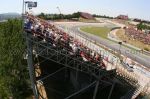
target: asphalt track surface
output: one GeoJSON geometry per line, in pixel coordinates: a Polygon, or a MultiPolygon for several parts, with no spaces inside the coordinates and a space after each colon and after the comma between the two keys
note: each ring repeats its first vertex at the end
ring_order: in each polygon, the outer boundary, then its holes
{"type": "MultiPolygon", "coordinates": [[[[116,52],[120,53],[121,50],[121,54],[128,57],[129,58],[139,63],[148,68],[150,68],[150,56],[144,54],[143,55],[141,51],[132,50],[126,47],[122,46],[120,48],[120,45],[116,43],[106,39],[104,39],[100,37],[93,35],[89,33],[87,33],[80,31],[80,27],[84,25],[85,27],[85,23],[78,25],[76,24],[74,25],[70,25],[66,28],[68,28],[68,31],[76,33],[78,36],[78,34],[83,36],[89,39],[96,41],[96,42],[105,46],[111,49],[116,51],[116,52]]],[[[60,26],[65,29],[64,25],[62,23],[60,26]]],[[[93,26],[92,24],[90,25],[89,24],[86,26],[93,26]]]]}

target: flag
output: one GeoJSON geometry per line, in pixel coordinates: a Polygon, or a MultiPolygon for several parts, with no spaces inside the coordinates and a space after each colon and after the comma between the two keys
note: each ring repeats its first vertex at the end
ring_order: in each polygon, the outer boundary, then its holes
{"type": "Polygon", "coordinates": [[[36,7],[37,7],[37,2],[29,2],[28,5],[29,8],[36,7]]]}

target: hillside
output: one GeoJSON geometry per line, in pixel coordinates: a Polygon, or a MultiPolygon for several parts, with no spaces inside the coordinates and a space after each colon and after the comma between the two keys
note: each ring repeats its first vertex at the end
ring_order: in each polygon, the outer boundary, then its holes
{"type": "Polygon", "coordinates": [[[0,21],[10,19],[17,18],[21,17],[21,15],[17,13],[4,13],[0,14],[0,21]]]}

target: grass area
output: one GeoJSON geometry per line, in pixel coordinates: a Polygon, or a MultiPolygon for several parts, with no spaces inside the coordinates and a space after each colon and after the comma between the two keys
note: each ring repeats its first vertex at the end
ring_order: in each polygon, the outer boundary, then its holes
{"type": "Polygon", "coordinates": [[[80,17],[79,20],[81,22],[94,23],[98,23],[100,22],[95,19],[85,19],[80,17]]]}
{"type": "MultiPolygon", "coordinates": [[[[115,43],[119,43],[117,42],[112,40],[106,37],[108,37],[108,33],[112,30],[110,28],[104,27],[82,27],[79,29],[85,32],[93,34],[100,37],[108,40],[115,43]]],[[[118,53],[116,53],[109,51],[111,53],[119,57],[120,57],[120,54],[118,53]]],[[[133,50],[134,49],[128,46],[124,45],[122,45],[125,47],[133,50]]],[[[103,49],[103,46],[101,46],[102,47],[103,49]]],[[[104,48],[104,49],[105,49],[106,48],[104,48]]]]}
{"type": "MultiPolygon", "coordinates": [[[[104,27],[82,27],[79,29],[85,32],[93,34],[102,38],[106,39],[115,43],[119,43],[117,42],[112,40],[108,38],[107,39],[108,33],[112,30],[110,28],[104,27]]],[[[123,44],[124,47],[134,50],[134,48],[124,45],[123,44]]],[[[122,33],[120,33],[118,32],[123,32],[124,31],[119,31],[117,32],[120,34],[122,33]]]]}
{"type": "Polygon", "coordinates": [[[104,27],[81,27],[80,29],[85,32],[90,33],[103,38],[106,39],[107,39],[107,36],[110,31],[110,28],[104,27]]]}
{"type": "Polygon", "coordinates": [[[120,39],[127,42],[127,43],[142,49],[146,49],[150,51],[150,45],[145,44],[142,42],[141,41],[130,38],[126,35],[125,34],[123,29],[121,29],[117,31],[116,34],[118,37],[120,39]]]}

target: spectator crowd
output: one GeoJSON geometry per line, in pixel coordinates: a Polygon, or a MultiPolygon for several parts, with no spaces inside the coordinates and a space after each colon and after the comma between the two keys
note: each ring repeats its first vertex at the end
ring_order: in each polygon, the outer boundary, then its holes
{"type": "Polygon", "coordinates": [[[146,44],[150,45],[150,33],[144,33],[144,32],[140,30],[136,30],[135,28],[130,27],[125,29],[125,34],[129,37],[140,41],[144,43],[145,44],[146,44]]]}
{"type": "Polygon", "coordinates": [[[24,28],[27,33],[32,33],[33,36],[40,39],[41,41],[49,43],[51,46],[55,48],[56,47],[62,50],[67,50],[68,54],[72,56],[73,57],[80,57],[83,61],[87,62],[91,62],[91,63],[95,64],[101,68],[105,69],[106,67],[103,61],[104,58],[97,52],[85,46],[79,41],[73,38],[73,37],[66,33],[62,30],[59,29],[54,25],[46,21],[34,16],[30,15],[26,15],[24,28]]]}

